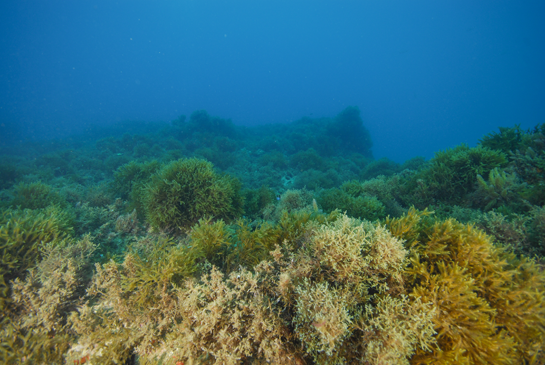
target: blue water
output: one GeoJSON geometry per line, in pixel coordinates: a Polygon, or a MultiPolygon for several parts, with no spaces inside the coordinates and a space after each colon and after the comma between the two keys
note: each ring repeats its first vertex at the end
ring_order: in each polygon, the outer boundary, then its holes
{"type": "Polygon", "coordinates": [[[110,1],[43,1],[3,0],[0,5],[0,143],[6,144],[15,140],[53,138],[127,120],[168,121],[201,109],[239,125],[253,125],[288,122],[304,117],[333,117],[348,106],[359,106],[364,124],[371,133],[375,158],[387,157],[398,162],[419,155],[430,159],[434,152],[463,143],[474,145],[485,134],[503,126],[520,124],[525,130],[545,121],[545,1],[525,1],[272,1],[110,1]]]}

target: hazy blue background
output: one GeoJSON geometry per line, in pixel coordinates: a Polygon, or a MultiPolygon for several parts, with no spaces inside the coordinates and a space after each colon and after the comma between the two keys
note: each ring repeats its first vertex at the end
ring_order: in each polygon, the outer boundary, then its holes
{"type": "Polygon", "coordinates": [[[474,145],[483,134],[519,123],[527,129],[545,121],[545,1],[363,1],[278,1],[208,1],[204,0],[150,1],[45,1],[2,0],[0,7],[0,131],[4,139],[16,136],[51,137],[56,133],[77,132],[93,124],[107,124],[125,120],[167,121],[200,109],[238,124],[250,125],[292,121],[304,116],[316,117],[333,116],[349,105],[359,106],[365,124],[373,137],[375,158],[387,157],[399,162],[417,155],[432,157],[434,152],[464,142],[474,145]]]}

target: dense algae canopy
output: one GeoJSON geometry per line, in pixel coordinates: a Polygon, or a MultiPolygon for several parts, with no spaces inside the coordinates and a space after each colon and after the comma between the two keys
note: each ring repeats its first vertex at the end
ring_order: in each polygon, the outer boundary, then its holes
{"type": "Polygon", "coordinates": [[[269,126],[266,132],[235,127],[228,121],[199,112],[152,135],[130,135],[98,141],[90,150],[52,152],[7,169],[0,198],[1,218],[0,231],[2,328],[0,332],[0,362],[8,364],[102,364],[106,363],[145,364],[246,364],[253,363],[320,364],[362,363],[369,364],[544,364],[545,280],[541,262],[545,252],[544,125],[531,131],[505,129],[485,137],[479,147],[460,146],[438,153],[432,160],[414,159],[402,165],[384,159],[373,162],[365,151],[371,142],[362,133],[351,143],[350,138],[363,130],[357,109],[349,108],[334,118],[302,119],[284,127],[269,126]]]}
{"type": "MultiPolygon", "coordinates": [[[[147,236],[139,239],[121,263],[111,262],[96,266],[96,272],[89,283],[84,270],[94,246],[88,241],[59,246],[49,245],[44,248],[44,260],[38,265],[36,273],[16,282],[12,289],[16,303],[3,332],[4,355],[17,359],[17,347],[39,362],[61,361],[63,351],[67,360],[101,364],[110,361],[125,362],[136,354],[140,363],[221,363],[234,364],[265,361],[275,363],[346,363],[393,364],[426,363],[540,363],[543,358],[545,276],[532,260],[517,257],[493,246],[488,236],[470,226],[451,220],[435,220],[426,212],[412,211],[400,218],[387,220],[386,225],[359,220],[337,213],[327,216],[311,209],[285,213],[280,223],[266,229],[268,240],[277,241],[276,247],[257,264],[220,268],[207,264],[207,257],[228,253],[229,242],[239,242],[248,230],[231,231],[221,224],[202,221],[184,244],[159,236],[147,236]],[[88,298],[84,303],[74,295],[86,285],[88,298]],[[23,339],[24,333],[32,334],[38,349],[23,339]],[[57,300],[51,300],[57,284],[66,289],[55,291],[57,300]],[[38,320],[27,321],[30,315],[38,320]]],[[[260,245],[264,234],[254,236],[254,245],[260,245]]]]}

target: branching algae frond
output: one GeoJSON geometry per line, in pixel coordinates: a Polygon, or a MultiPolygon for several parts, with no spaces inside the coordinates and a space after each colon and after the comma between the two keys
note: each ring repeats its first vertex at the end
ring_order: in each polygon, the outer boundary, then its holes
{"type": "Polygon", "coordinates": [[[493,245],[489,236],[470,225],[464,225],[452,219],[435,219],[430,212],[411,209],[405,216],[374,223],[351,218],[336,211],[329,215],[313,210],[285,212],[278,223],[257,224],[241,220],[232,225],[205,217],[189,231],[189,236],[175,239],[149,233],[136,241],[121,263],[97,264],[94,276],[89,282],[88,259],[94,247],[89,240],[49,247],[37,269],[24,280],[13,281],[11,300],[16,310],[8,313],[3,325],[0,359],[7,363],[64,363],[121,364],[132,358],[143,364],[239,364],[262,363],[293,364],[514,364],[539,364],[544,362],[543,347],[545,340],[545,275],[534,261],[493,245]],[[82,299],[84,287],[88,294],[82,299]]]}

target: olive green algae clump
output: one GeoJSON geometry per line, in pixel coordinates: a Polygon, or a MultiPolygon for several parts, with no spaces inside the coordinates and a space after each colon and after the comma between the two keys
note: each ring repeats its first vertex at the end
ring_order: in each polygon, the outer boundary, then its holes
{"type": "Polygon", "coordinates": [[[232,219],[242,214],[243,201],[240,192],[240,183],[235,179],[226,175],[215,174],[212,163],[200,159],[192,158],[174,161],[165,166],[151,178],[151,182],[146,186],[144,202],[147,219],[153,227],[163,230],[181,230],[188,229],[200,219],[206,216],[212,216],[218,219],[232,219]]]}
{"type": "Polygon", "coordinates": [[[5,310],[6,301],[12,301],[9,297],[9,281],[24,277],[29,269],[34,268],[42,255],[40,250],[44,242],[59,242],[70,233],[67,215],[56,207],[50,207],[43,210],[15,209],[8,209],[0,214],[0,309],[5,310]]]}

